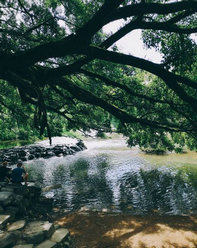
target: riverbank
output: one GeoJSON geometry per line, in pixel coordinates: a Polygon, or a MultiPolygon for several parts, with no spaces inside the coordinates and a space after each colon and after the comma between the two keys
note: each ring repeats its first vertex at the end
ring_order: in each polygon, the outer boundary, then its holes
{"type": "MultiPolygon", "coordinates": [[[[25,166],[31,176],[36,176],[32,180],[40,183],[40,186],[49,189],[52,184],[51,190],[43,193],[50,200],[54,199],[53,211],[47,212],[45,208],[41,209],[46,213],[45,220],[50,217],[49,221],[59,224],[70,231],[72,239],[75,244],[75,248],[149,248],[190,248],[197,247],[197,221],[196,217],[178,216],[172,216],[179,214],[196,214],[197,198],[197,169],[196,154],[171,154],[160,156],[142,154],[137,148],[128,148],[124,139],[120,137],[110,139],[88,139],[84,143],[88,149],[70,156],[54,156],[48,159],[41,158],[31,160],[25,162],[25,166]],[[148,211],[155,214],[141,216],[148,211]],[[102,209],[109,212],[101,213],[93,211],[102,211],[102,209]],[[53,185],[60,185],[62,186],[54,189],[53,185]],[[122,214],[119,212],[128,212],[131,214],[122,214]],[[163,215],[168,213],[168,217],[163,215]]],[[[64,140],[57,138],[58,145],[65,144],[64,140]]],[[[49,144],[43,144],[44,147],[49,144]]]]}
{"type": "Polygon", "coordinates": [[[64,216],[56,218],[56,223],[68,229],[69,229],[73,243],[75,248],[192,248],[197,247],[197,217],[191,216],[161,216],[157,215],[139,216],[125,215],[127,214],[111,215],[108,213],[95,213],[74,213],[64,216]]]}

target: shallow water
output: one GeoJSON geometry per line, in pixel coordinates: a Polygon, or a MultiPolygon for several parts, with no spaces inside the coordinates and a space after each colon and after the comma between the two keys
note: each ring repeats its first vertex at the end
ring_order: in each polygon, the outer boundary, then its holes
{"type": "Polygon", "coordinates": [[[142,154],[137,148],[127,148],[124,138],[115,138],[117,139],[99,140],[100,139],[84,141],[88,149],[71,156],[61,157],[55,157],[48,159],[40,159],[27,162],[26,167],[30,174],[30,179],[35,180],[43,187],[48,185],[61,184],[61,188],[56,189],[43,193],[48,197],[53,198],[55,206],[62,207],[65,211],[88,210],[119,212],[128,212],[132,214],[148,214],[152,213],[167,214],[195,214],[197,210],[197,153],[192,153],[180,155],[173,154],[161,156],[147,155],[142,154]]]}

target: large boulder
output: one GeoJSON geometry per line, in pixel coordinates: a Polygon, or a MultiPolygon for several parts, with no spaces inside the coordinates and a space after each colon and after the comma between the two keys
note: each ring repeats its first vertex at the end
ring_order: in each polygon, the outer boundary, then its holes
{"type": "Polygon", "coordinates": [[[23,232],[23,237],[27,242],[35,244],[39,244],[40,242],[44,241],[44,239],[49,237],[54,233],[55,229],[54,224],[47,221],[35,221],[28,223],[28,224],[25,228],[23,232]]]}
{"type": "Polygon", "coordinates": [[[16,232],[6,233],[8,232],[3,232],[1,233],[0,234],[0,248],[3,248],[12,247],[16,244],[18,236],[18,233],[16,232]]]}
{"type": "Polygon", "coordinates": [[[10,204],[11,204],[14,199],[14,194],[13,192],[5,191],[1,191],[0,194],[0,205],[5,206],[9,205],[10,204]]]}
{"type": "Polygon", "coordinates": [[[51,240],[58,243],[63,242],[67,240],[69,236],[69,232],[68,229],[62,228],[60,228],[56,230],[53,235],[52,234],[51,240]]]}
{"type": "Polygon", "coordinates": [[[57,248],[57,243],[50,240],[46,240],[44,241],[37,246],[35,247],[38,248],[57,248]]]}
{"type": "Polygon", "coordinates": [[[8,226],[7,231],[9,232],[18,230],[23,229],[26,223],[26,221],[24,220],[18,220],[20,221],[15,221],[15,222],[8,226]]]}

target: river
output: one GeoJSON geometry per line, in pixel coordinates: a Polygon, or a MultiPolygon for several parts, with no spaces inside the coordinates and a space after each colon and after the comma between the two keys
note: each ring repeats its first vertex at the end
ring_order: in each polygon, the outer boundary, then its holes
{"type": "Polygon", "coordinates": [[[148,155],[142,154],[138,148],[128,148],[125,139],[121,137],[117,137],[112,139],[87,139],[84,142],[88,149],[74,155],[70,155],[65,157],[53,157],[49,159],[39,159],[26,162],[25,166],[30,175],[30,180],[36,181],[40,187],[44,187],[50,185],[61,184],[60,188],[54,189],[47,192],[43,193],[46,197],[54,199],[54,206],[63,208],[67,212],[83,210],[136,214],[140,214],[144,215],[152,213],[172,215],[189,215],[197,213],[197,153],[191,152],[184,154],[171,154],[160,156],[148,155]]]}

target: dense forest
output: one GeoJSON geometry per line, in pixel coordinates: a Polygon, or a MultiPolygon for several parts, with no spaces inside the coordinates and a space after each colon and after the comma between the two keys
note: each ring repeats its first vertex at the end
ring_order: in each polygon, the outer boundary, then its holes
{"type": "Polygon", "coordinates": [[[100,132],[108,132],[115,127],[117,131],[128,137],[128,145],[133,146],[138,145],[142,148],[147,148],[182,151],[183,147],[187,147],[192,150],[197,150],[197,80],[196,63],[197,49],[193,34],[197,33],[197,4],[196,0],[184,1],[156,0],[44,0],[0,0],[0,103],[1,107],[0,140],[21,139],[29,139],[33,137],[61,135],[67,130],[87,130],[94,129],[100,132]],[[131,54],[122,54],[115,43],[136,29],[142,30],[142,37],[144,44],[147,48],[155,48],[162,56],[161,63],[157,64],[145,59],[136,57],[131,54]],[[118,30],[106,34],[103,29],[108,23],[117,22],[118,30]]]}

